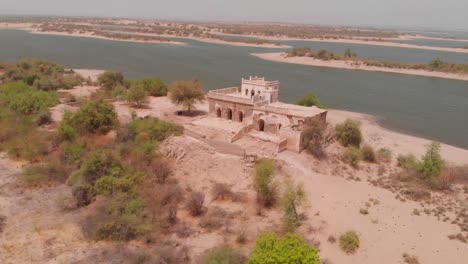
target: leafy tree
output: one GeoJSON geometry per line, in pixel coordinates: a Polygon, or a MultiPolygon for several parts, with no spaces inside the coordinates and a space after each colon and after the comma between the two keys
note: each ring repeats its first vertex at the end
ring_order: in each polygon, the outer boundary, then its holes
{"type": "Polygon", "coordinates": [[[314,93],[310,92],[306,94],[299,100],[298,100],[296,104],[298,105],[310,107],[312,106],[316,106],[320,108],[324,108],[323,106],[320,102],[318,98],[314,93]]]}
{"type": "Polygon", "coordinates": [[[24,115],[28,115],[35,114],[46,111],[50,107],[54,106],[59,102],[58,97],[56,93],[41,91],[33,89],[28,86],[22,82],[16,82],[14,83],[10,83],[0,86],[0,104],[2,100],[9,108],[16,112],[24,115]]]}
{"type": "Polygon", "coordinates": [[[133,84],[127,92],[126,96],[126,100],[130,103],[133,103],[136,107],[141,107],[148,102],[148,98],[147,93],[143,85],[139,84],[133,84]]]}
{"type": "Polygon", "coordinates": [[[340,124],[337,124],[335,128],[336,134],[338,140],[341,144],[342,145],[346,147],[349,146],[353,146],[359,148],[360,145],[362,140],[362,134],[360,128],[360,122],[348,119],[346,121],[340,124]]]}
{"type": "Polygon", "coordinates": [[[435,69],[439,69],[443,67],[446,63],[439,58],[435,58],[437,59],[432,60],[430,64],[431,67],[435,69]]]}
{"type": "Polygon", "coordinates": [[[311,264],[320,264],[320,260],[317,249],[315,247],[308,245],[302,237],[290,233],[286,234],[284,238],[279,238],[273,233],[264,233],[257,238],[253,251],[246,264],[287,264],[291,263],[300,264],[304,263],[311,264]]]}
{"type": "Polygon", "coordinates": [[[418,167],[419,167],[419,171],[424,175],[428,177],[430,177],[439,176],[444,166],[444,162],[440,154],[440,144],[436,142],[432,142],[429,146],[418,167]]]}
{"type": "Polygon", "coordinates": [[[160,96],[166,96],[168,91],[168,88],[165,82],[158,78],[146,78],[148,79],[139,80],[134,82],[142,86],[149,95],[157,97],[160,96]]]}
{"type": "Polygon", "coordinates": [[[118,72],[111,71],[107,71],[99,75],[98,80],[99,85],[103,87],[104,89],[108,91],[112,91],[118,84],[123,85],[124,83],[124,77],[122,73],[118,72]]]}
{"type": "Polygon", "coordinates": [[[185,108],[190,112],[193,108],[196,102],[201,102],[204,100],[205,96],[203,88],[200,82],[196,80],[184,81],[177,81],[171,84],[169,90],[169,95],[172,102],[178,105],[182,105],[185,108]]]}

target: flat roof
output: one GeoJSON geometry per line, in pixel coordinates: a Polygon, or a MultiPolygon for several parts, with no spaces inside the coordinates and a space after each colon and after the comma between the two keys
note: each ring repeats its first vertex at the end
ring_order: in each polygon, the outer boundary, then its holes
{"type": "Polygon", "coordinates": [[[322,109],[315,106],[309,107],[292,104],[290,104],[279,102],[275,102],[267,105],[264,107],[270,108],[269,110],[271,110],[271,108],[279,108],[281,110],[287,110],[288,113],[295,116],[306,117],[312,117],[327,112],[327,110],[322,109]]]}

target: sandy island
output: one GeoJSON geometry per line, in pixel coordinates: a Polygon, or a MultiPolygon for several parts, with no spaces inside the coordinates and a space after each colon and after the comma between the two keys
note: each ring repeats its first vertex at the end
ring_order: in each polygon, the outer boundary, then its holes
{"type": "MultiPolygon", "coordinates": [[[[63,36],[82,37],[100,39],[116,41],[140,43],[168,44],[181,45],[186,45],[186,43],[170,40],[165,41],[157,40],[147,40],[125,39],[113,38],[95,35],[91,32],[78,33],[78,32],[73,33],[53,31],[40,31],[33,26],[36,24],[28,23],[0,23],[0,29],[3,28],[23,30],[26,30],[33,34],[56,35],[63,36]]],[[[149,36],[165,38],[171,38],[188,39],[195,40],[203,42],[236,46],[254,47],[269,48],[291,48],[291,46],[285,45],[278,45],[271,43],[259,44],[243,42],[236,42],[226,41],[218,39],[195,37],[185,37],[166,34],[160,34],[144,33],[132,32],[113,30],[104,30],[105,32],[112,33],[117,33],[141,36],[149,36]]]]}
{"type": "Polygon", "coordinates": [[[279,52],[277,53],[251,53],[251,55],[261,59],[278,62],[323,67],[357,70],[392,73],[412,75],[441,78],[468,81],[468,74],[445,73],[443,72],[420,70],[410,69],[401,69],[391,68],[372,66],[368,66],[358,61],[330,60],[321,60],[310,57],[286,57],[286,53],[279,52]]]}
{"type": "Polygon", "coordinates": [[[234,34],[214,33],[220,35],[225,35],[243,37],[252,37],[260,39],[270,40],[289,41],[310,41],[317,42],[338,43],[357,44],[364,45],[381,46],[392,47],[405,48],[420,49],[440,51],[449,52],[468,53],[468,49],[460,48],[443,47],[431,46],[417,45],[401,43],[391,42],[391,40],[400,40],[423,39],[430,39],[439,40],[468,42],[468,40],[462,39],[438,38],[432,37],[428,37],[416,35],[402,35],[398,37],[394,38],[381,38],[384,41],[372,40],[372,38],[362,39],[357,38],[351,39],[339,39],[311,38],[294,38],[282,36],[269,36],[241,34],[234,34]]]}

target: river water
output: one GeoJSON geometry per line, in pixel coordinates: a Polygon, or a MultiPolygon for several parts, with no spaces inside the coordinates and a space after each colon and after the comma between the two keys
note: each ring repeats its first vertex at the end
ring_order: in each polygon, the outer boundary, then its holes
{"type": "MultiPolygon", "coordinates": [[[[167,81],[197,77],[203,81],[207,90],[230,86],[239,85],[241,77],[252,75],[264,76],[270,79],[280,80],[281,86],[280,94],[282,101],[293,102],[309,91],[318,94],[324,104],[330,107],[376,115],[383,126],[389,128],[458,146],[468,148],[468,82],[436,78],[361,71],[346,70],[287,64],[260,60],[248,54],[252,52],[271,52],[276,50],[261,48],[240,47],[206,43],[189,40],[180,40],[188,45],[150,44],[111,41],[98,39],[30,34],[25,31],[2,29],[0,33],[0,61],[12,61],[27,57],[33,57],[52,60],[73,68],[111,69],[121,71],[129,78],[160,77],[167,81]]],[[[440,57],[449,61],[468,63],[468,54],[464,54],[413,49],[378,47],[364,45],[350,46],[345,44],[319,43],[326,49],[341,51],[348,47],[356,49],[359,55],[371,58],[410,62],[426,62],[435,57],[440,57]]],[[[303,47],[304,43],[289,43],[303,47]]]]}

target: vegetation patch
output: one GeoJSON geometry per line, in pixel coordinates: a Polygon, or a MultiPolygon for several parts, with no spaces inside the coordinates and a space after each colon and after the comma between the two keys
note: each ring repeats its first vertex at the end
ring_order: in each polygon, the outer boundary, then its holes
{"type": "Polygon", "coordinates": [[[264,233],[257,238],[253,251],[247,262],[249,264],[256,264],[279,263],[279,264],[294,263],[303,264],[301,263],[315,264],[319,264],[320,260],[317,249],[315,247],[308,245],[302,237],[289,233],[282,238],[277,237],[277,235],[273,233],[264,233]]]}
{"type": "Polygon", "coordinates": [[[345,252],[349,254],[352,254],[356,252],[360,245],[360,242],[358,234],[354,231],[349,231],[344,234],[340,236],[339,241],[340,248],[345,252]]]}
{"type": "Polygon", "coordinates": [[[336,134],[336,136],[341,145],[345,147],[351,146],[359,148],[362,141],[362,135],[360,127],[360,122],[348,119],[341,124],[337,124],[335,128],[336,134]]]}

